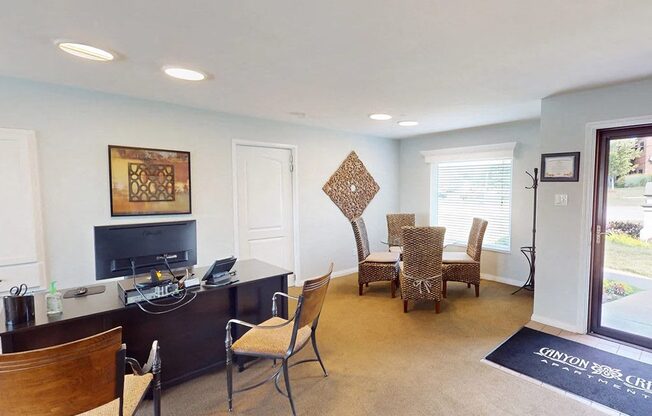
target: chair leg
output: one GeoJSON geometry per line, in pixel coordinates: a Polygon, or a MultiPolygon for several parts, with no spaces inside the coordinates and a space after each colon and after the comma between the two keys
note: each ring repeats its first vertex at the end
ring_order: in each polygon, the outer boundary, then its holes
{"type": "Polygon", "coordinates": [[[436,301],[435,304],[435,308],[436,314],[439,314],[440,312],[440,301],[436,301]]]}
{"type": "Polygon", "coordinates": [[[475,296],[478,297],[479,297],[479,284],[475,284],[475,296]]]}
{"type": "Polygon", "coordinates": [[[153,391],[152,389],[153,396],[154,416],[161,416],[161,389],[160,374],[157,380],[156,378],[154,381],[153,391]]]}
{"type": "Polygon", "coordinates": [[[390,284],[391,290],[391,298],[395,298],[395,292],[396,288],[395,284],[395,280],[391,280],[390,284]]]}
{"type": "Polygon", "coordinates": [[[154,416],[161,416],[161,361],[158,353],[152,368],[153,380],[152,388],[153,400],[154,412],[154,416]]]}
{"type": "Polygon", "coordinates": [[[405,299],[403,301],[403,312],[406,313],[408,312],[408,301],[409,300],[405,299]]]}
{"type": "Polygon", "coordinates": [[[359,296],[362,296],[363,294],[363,284],[359,284],[359,296]]]}
{"type": "Polygon", "coordinates": [[[319,352],[318,349],[316,339],[316,331],[313,331],[311,336],[312,344],[314,350],[317,358],[321,366],[324,373],[324,376],[327,377],[328,373],[324,365],[319,352]]]}
{"type": "Polygon", "coordinates": [[[447,296],[447,281],[443,281],[442,292],[444,298],[448,297],[447,296]]]}
{"type": "Polygon", "coordinates": [[[295,407],[293,402],[290,383],[288,369],[288,363],[287,359],[283,359],[283,368],[284,378],[286,386],[287,395],[290,402],[292,412],[293,416],[297,416],[296,415],[295,407]]]}
{"type": "Polygon", "coordinates": [[[469,283],[467,283],[467,288],[470,288],[471,286],[471,284],[469,283]]]}
{"type": "Polygon", "coordinates": [[[233,408],[232,404],[233,390],[233,366],[232,362],[233,354],[231,348],[227,348],[226,355],[226,362],[227,382],[227,386],[228,408],[229,412],[232,412],[233,408]]]}

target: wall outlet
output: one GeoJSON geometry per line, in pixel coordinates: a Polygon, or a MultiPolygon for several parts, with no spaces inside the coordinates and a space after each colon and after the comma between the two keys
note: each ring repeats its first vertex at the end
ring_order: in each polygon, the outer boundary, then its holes
{"type": "Polygon", "coordinates": [[[555,194],[554,201],[554,205],[557,206],[567,206],[568,202],[568,195],[566,194],[555,194]]]}

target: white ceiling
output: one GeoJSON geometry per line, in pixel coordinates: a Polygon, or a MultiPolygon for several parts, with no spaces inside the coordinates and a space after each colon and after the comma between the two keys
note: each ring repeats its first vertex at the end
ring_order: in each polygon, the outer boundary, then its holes
{"type": "Polygon", "coordinates": [[[241,0],[56,0],[0,0],[0,74],[234,113],[384,137],[399,137],[535,117],[539,116],[541,98],[561,91],[644,77],[652,75],[652,0],[643,0],[241,0]],[[123,59],[110,63],[87,62],[60,52],[53,43],[56,38],[84,42],[118,52],[123,59]],[[195,84],[169,79],[159,71],[164,64],[178,64],[201,69],[213,75],[211,80],[195,84]],[[372,112],[390,112],[396,119],[380,123],[366,118],[372,112]],[[421,124],[413,128],[398,127],[395,122],[402,119],[418,120],[421,124]],[[306,113],[303,119],[290,113],[306,113]]]}

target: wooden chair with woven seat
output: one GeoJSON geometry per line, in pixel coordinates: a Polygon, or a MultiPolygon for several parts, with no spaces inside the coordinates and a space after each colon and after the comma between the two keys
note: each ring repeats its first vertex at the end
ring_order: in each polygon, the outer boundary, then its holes
{"type": "Polygon", "coordinates": [[[325,376],[328,376],[317,346],[316,334],[319,318],[333,269],[332,263],[328,272],[320,277],[306,281],[303,286],[302,294],[297,298],[281,292],[276,292],[273,297],[272,313],[273,317],[257,325],[234,319],[229,320],[226,327],[226,355],[228,408],[231,412],[233,408],[233,394],[249,390],[262,385],[269,381],[274,380],[277,391],[288,397],[293,415],[296,415],[289,377],[289,367],[308,362],[319,362],[325,376]],[[260,358],[264,358],[282,361],[282,366],[270,377],[250,386],[237,390],[233,390],[233,354],[260,358]],[[298,301],[294,315],[288,321],[277,316],[277,296],[281,296],[298,301]],[[289,359],[306,346],[311,339],[316,358],[298,361],[289,366],[289,359]],[[233,324],[252,328],[233,343],[231,329],[233,324]],[[281,390],[279,383],[282,370],[285,383],[286,393],[281,390]]]}
{"type": "Polygon", "coordinates": [[[396,252],[402,255],[403,249],[402,227],[409,226],[415,227],[415,214],[411,213],[397,213],[393,214],[387,214],[388,240],[384,243],[388,245],[390,252],[396,252]]]}
{"type": "Polygon", "coordinates": [[[402,227],[404,245],[403,260],[401,264],[400,285],[404,313],[408,312],[408,301],[434,301],[436,313],[440,313],[440,303],[442,299],[442,256],[445,231],[445,227],[402,227]]]}
{"type": "Polygon", "coordinates": [[[447,294],[447,282],[452,281],[466,283],[468,288],[475,285],[475,296],[479,298],[480,274],[480,262],[482,251],[483,238],[488,224],[488,221],[478,218],[473,218],[472,226],[469,235],[467,247],[465,252],[444,252],[443,259],[443,294],[445,298],[447,294]]]}
{"type": "Polygon", "coordinates": [[[51,347],[23,352],[0,354],[0,391],[4,392],[0,403],[0,415],[36,415],[40,414],[57,415],[133,415],[148,388],[152,386],[154,403],[154,415],[160,416],[160,363],[157,341],[153,343],[148,362],[143,368],[134,360],[126,357],[126,348],[122,341],[122,327],[117,328],[79,340],[51,347]],[[125,364],[131,364],[134,374],[125,375],[125,364]]]}
{"type": "Polygon", "coordinates": [[[395,297],[396,286],[398,285],[399,263],[400,257],[399,253],[391,252],[371,252],[365,223],[362,217],[358,217],[351,221],[356,242],[358,258],[358,273],[359,295],[362,296],[363,292],[363,286],[373,282],[386,281],[390,281],[391,297],[395,297]]]}

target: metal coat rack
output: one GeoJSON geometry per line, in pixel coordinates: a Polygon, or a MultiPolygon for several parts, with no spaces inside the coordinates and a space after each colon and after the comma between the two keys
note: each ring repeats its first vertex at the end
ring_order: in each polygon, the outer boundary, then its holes
{"type": "Polygon", "coordinates": [[[533,175],[526,171],[527,175],[532,179],[532,185],[525,188],[533,190],[533,199],[534,197],[533,211],[532,242],[530,246],[524,246],[520,248],[521,253],[526,257],[529,265],[529,275],[527,280],[524,285],[511,294],[515,294],[524,289],[530,291],[534,291],[535,283],[535,272],[536,250],[536,231],[537,209],[537,196],[539,179],[538,176],[538,168],[534,168],[534,175],[533,175]]]}

